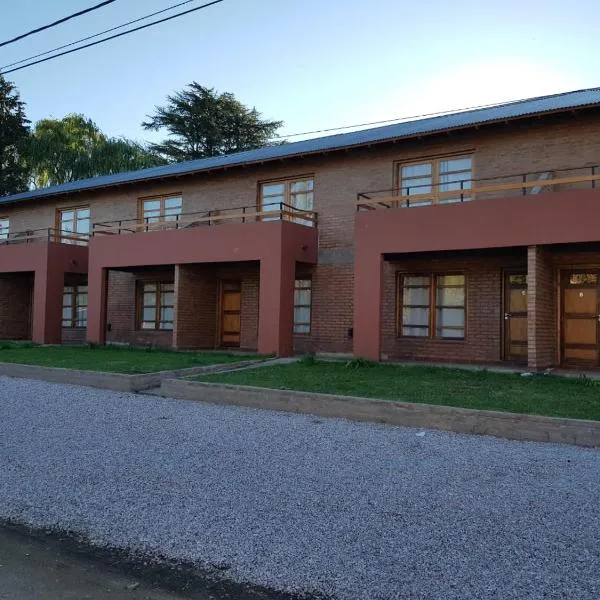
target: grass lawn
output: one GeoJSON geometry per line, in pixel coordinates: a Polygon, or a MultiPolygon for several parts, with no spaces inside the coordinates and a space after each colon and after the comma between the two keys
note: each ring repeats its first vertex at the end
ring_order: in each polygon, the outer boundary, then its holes
{"type": "Polygon", "coordinates": [[[115,346],[96,347],[78,346],[37,346],[29,344],[9,343],[0,343],[0,362],[14,363],[64,368],[131,374],[137,374],[207,365],[228,363],[259,358],[257,355],[246,355],[217,352],[181,352],[152,349],[139,349],[115,346]]]}
{"type": "Polygon", "coordinates": [[[203,381],[356,396],[371,398],[533,414],[561,417],[600,420],[600,383],[589,379],[570,379],[549,375],[522,377],[518,374],[510,374],[419,366],[374,365],[357,362],[342,363],[305,360],[297,363],[278,365],[237,372],[200,376],[194,379],[203,381]]]}

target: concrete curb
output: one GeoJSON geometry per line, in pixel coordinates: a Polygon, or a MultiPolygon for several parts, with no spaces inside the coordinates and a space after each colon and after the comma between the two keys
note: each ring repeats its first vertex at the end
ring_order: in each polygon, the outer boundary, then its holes
{"type": "Polygon", "coordinates": [[[5,376],[39,380],[56,383],[63,383],[86,386],[125,392],[136,392],[159,387],[163,379],[173,377],[182,377],[226,371],[260,364],[265,360],[249,360],[219,364],[133,375],[95,371],[69,369],[10,363],[0,363],[0,376],[5,376]]]}
{"type": "Polygon", "coordinates": [[[517,440],[568,444],[587,447],[600,447],[600,422],[470,409],[424,404],[380,400],[324,394],[200,382],[172,379],[164,379],[158,393],[165,397],[298,413],[419,428],[425,428],[479,435],[487,435],[517,440]]]}

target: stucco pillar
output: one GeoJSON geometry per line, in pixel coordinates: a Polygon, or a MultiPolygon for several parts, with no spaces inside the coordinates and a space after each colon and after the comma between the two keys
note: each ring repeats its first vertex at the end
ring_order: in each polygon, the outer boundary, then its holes
{"type": "Polygon", "coordinates": [[[354,288],[354,356],[379,361],[381,356],[382,293],[383,285],[383,259],[380,253],[370,251],[363,249],[357,251],[355,259],[354,288]]]}
{"type": "Polygon", "coordinates": [[[274,252],[271,256],[261,259],[260,266],[258,341],[258,353],[269,354],[274,353],[278,356],[293,356],[293,309],[294,297],[295,261],[281,252],[274,252]]]}
{"type": "Polygon", "coordinates": [[[41,344],[60,344],[62,340],[62,308],[64,281],[64,271],[57,269],[53,269],[51,264],[48,263],[36,270],[34,278],[33,301],[32,341],[41,344]]]}
{"type": "Polygon", "coordinates": [[[537,371],[550,367],[556,363],[556,347],[557,329],[555,315],[556,301],[553,268],[548,256],[543,247],[539,246],[528,246],[528,272],[527,276],[528,290],[528,365],[530,370],[537,371]]]}
{"type": "Polygon", "coordinates": [[[88,342],[104,344],[106,340],[106,316],[107,304],[108,282],[108,269],[91,264],[88,273],[88,317],[87,338],[88,342]]]}

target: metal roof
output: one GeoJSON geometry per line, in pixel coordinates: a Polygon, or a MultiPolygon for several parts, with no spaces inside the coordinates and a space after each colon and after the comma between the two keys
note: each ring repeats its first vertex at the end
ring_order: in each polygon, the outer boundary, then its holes
{"type": "Polygon", "coordinates": [[[97,177],[30,191],[0,198],[0,205],[24,200],[59,195],[125,184],[200,173],[216,169],[260,163],[273,160],[325,152],[407,138],[482,124],[550,112],[567,110],[596,105],[600,105],[600,87],[510,102],[489,107],[404,122],[347,133],[332,135],[221,156],[178,163],[135,171],[97,177]]]}

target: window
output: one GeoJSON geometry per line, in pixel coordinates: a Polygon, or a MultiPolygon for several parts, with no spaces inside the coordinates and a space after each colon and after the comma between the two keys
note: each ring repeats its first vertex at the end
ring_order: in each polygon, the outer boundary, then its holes
{"type": "Polygon", "coordinates": [[[433,337],[443,339],[464,339],[465,335],[466,293],[466,277],[461,274],[438,274],[434,275],[406,275],[402,277],[399,284],[400,308],[400,321],[398,327],[401,336],[414,337],[433,337]]]}
{"type": "Polygon", "coordinates": [[[174,321],[174,283],[153,282],[151,283],[144,283],[139,286],[139,328],[147,330],[172,330],[174,321]]]}
{"type": "MultiPolygon", "coordinates": [[[[260,208],[261,212],[277,212],[277,216],[270,217],[266,216],[262,220],[280,220],[280,211],[287,209],[291,211],[295,209],[302,211],[313,211],[314,187],[314,182],[312,177],[306,178],[264,183],[260,184],[260,208]]],[[[297,223],[312,226],[313,222],[297,217],[292,217],[291,220],[297,223]]]]}
{"type": "Polygon", "coordinates": [[[4,240],[8,240],[9,232],[9,220],[8,218],[0,217],[0,241],[4,240]]]}
{"type": "Polygon", "coordinates": [[[311,279],[295,279],[294,302],[294,324],[293,329],[294,333],[306,334],[310,333],[311,327],[311,305],[312,283],[311,279]]]}
{"type": "Polygon", "coordinates": [[[174,196],[145,199],[141,201],[141,218],[145,224],[152,223],[156,223],[164,221],[177,221],[179,216],[182,212],[182,198],[179,194],[174,196]]]}
{"type": "MultiPolygon", "coordinates": [[[[472,156],[456,156],[429,160],[421,162],[399,165],[398,178],[399,193],[403,196],[427,195],[439,192],[444,193],[457,191],[457,195],[446,195],[439,199],[440,204],[454,203],[471,200],[470,196],[466,194],[464,190],[470,190],[472,181],[472,156]]],[[[433,204],[433,198],[421,197],[414,200],[409,200],[408,206],[425,206],[433,204]]]]}
{"type": "Polygon", "coordinates": [[[80,285],[78,286],[65,286],[63,290],[62,325],[63,328],[87,328],[88,287],[80,285]]]}
{"type": "Polygon", "coordinates": [[[86,243],[90,230],[90,211],[89,207],[74,208],[59,210],[58,221],[58,228],[61,235],[69,236],[60,240],[64,243],[80,245],[86,243]],[[78,241],[79,237],[82,241],[78,241]]]}

